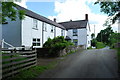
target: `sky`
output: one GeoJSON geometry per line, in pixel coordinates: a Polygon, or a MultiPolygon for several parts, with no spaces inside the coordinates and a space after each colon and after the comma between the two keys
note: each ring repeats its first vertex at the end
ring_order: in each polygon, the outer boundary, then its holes
{"type": "MultiPolygon", "coordinates": [[[[30,1],[28,0],[26,3],[26,5],[28,9],[34,11],[32,12],[36,12],[36,13],[48,18],[52,20],[55,18],[56,18],[57,22],[61,22],[68,21],[73,20],[71,21],[78,20],[84,20],[85,18],[85,14],[88,14],[89,22],[91,29],[91,33],[94,33],[94,25],[95,27],[95,34],[97,35],[98,32],[99,34],[100,30],[107,28],[105,27],[103,27],[103,23],[104,25],[106,18],[107,20],[107,15],[101,12],[100,11],[100,6],[98,5],[94,5],[94,1],[92,0],[64,0],[60,1],[62,0],[50,1],[52,0],[48,1],[42,0],[34,2],[35,1],[30,1]]],[[[113,31],[119,30],[117,29],[118,25],[114,25],[113,29],[115,30],[113,31]]]]}

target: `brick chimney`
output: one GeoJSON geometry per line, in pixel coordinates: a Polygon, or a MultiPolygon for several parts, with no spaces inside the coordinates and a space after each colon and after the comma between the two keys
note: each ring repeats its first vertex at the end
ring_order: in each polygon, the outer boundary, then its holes
{"type": "Polygon", "coordinates": [[[88,14],[85,14],[85,20],[89,21],[88,20],[88,14]]]}
{"type": "Polygon", "coordinates": [[[56,22],[56,18],[54,18],[54,22],[56,22]]]}

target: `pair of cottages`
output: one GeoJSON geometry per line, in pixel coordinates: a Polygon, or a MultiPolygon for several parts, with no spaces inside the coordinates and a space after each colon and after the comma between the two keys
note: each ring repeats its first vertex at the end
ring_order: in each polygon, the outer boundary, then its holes
{"type": "MultiPolygon", "coordinates": [[[[85,20],[72,21],[57,23],[56,24],[56,20],[53,21],[47,18],[33,12],[27,9],[20,6],[18,6],[17,9],[20,10],[24,10],[25,12],[25,19],[21,20],[17,19],[16,21],[11,21],[8,19],[6,24],[2,24],[2,39],[3,39],[8,43],[15,47],[28,46],[33,46],[35,48],[42,48],[43,44],[47,41],[48,38],[53,38],[59,36],[64,36],[65,38],[69,38],[74,44],[78,46],[79,45],[84,47],[85,49],[90,46],[90,29],[88,21],[88,16],[86,13],[85,18],[86,16],[85,20]]],[[[10,46],[5,45],[2,47],[6,47],[8,48],[10,46]]]]}

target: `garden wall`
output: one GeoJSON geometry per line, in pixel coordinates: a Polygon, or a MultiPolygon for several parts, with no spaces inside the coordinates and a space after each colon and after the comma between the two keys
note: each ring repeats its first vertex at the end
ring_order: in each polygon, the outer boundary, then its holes
{"type": "MultiPolygon", "coordinates": [[[[79,49],[79,47],[77,46],[70,46],[64,49],[59,51],[58,54],[59,56],[63,56],[67,54],[68,53],[72,52],[70,51],[75,51],[79,49]]],[[[48,57],[49,52],[49,48],[38,48],[37,51],[37,55],[38,59],[40,57],[48,57]]]]}

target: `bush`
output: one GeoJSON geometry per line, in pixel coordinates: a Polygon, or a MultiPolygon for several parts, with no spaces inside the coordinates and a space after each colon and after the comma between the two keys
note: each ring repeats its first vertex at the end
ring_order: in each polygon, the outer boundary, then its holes
{"type": "Polygon", "coordinates": [[[57,37],[56,37],[53,39],[48,38],[48,39],[43,45],[44,48],[49,48],[49,51],[48,56],[51,57],[56,57],[60,55],[58,54],[60,50],[61,50],[67,47],[68,46],[73,45],[73,43],[66,41],[63,36],[59,36],[57,37]]]}

